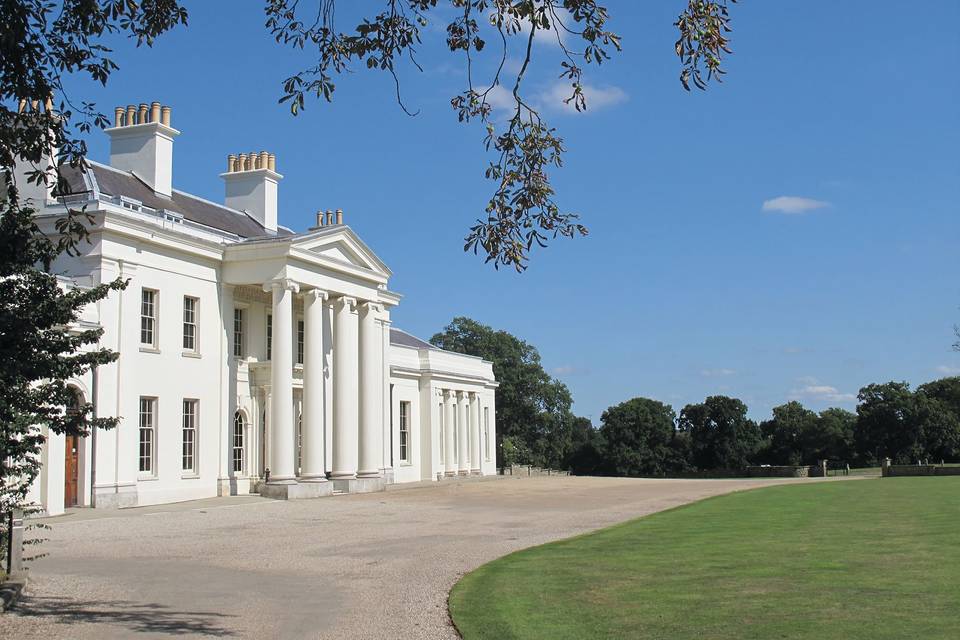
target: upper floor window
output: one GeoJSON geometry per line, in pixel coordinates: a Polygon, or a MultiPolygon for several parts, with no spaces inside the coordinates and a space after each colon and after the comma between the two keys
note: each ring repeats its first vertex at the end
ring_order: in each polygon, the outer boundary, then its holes
{"type": "Polygon", "coordinates": [[[304,361],[304,345],[305,325],[303,320],[298,320],[297,325],[297,358],[296,363],[302,365],[304,361]]]}
{"type": "Polygon", "coordinates": [[[157,336],[156,327],[158,311],[158,291],[144,288],[141,295],[141,308],[140,343],[145,346],[156,347],[157,343],[157,336]]]}
{"type": "Polygon", "coordinates": [[[198,299],[194,297],[184,296],[183,319],[183,349],[187,351],[197,352],[197,315],[198,299]]]}
{"type": "Polygon", "coordinates": [[[266,319],[266,359],[271,361],[272,357],[272,335],[273,321],[272,314],[267,314],[266,319]]]}
{"type": "Polygon", "coordinates": [[[156,414],[156,398],[141,397],[139,401],[139,473],[144,474],[153,474],[155,469],[156,444],[155,440],[156,414]]]}
{"type": "Polygon", "coordinates": [[[239,358],[244,356],[244,310],[240,308],[235,308],[233,320],[233,355],[239,358]]]}
{"type": "Polygon", "coordinates": [[[409,455],[409,450],[410,410],[411,404],[407,401],[401,401],[399,407],[399,434],[400,462],[405,463],[410,462],[409,455]]]}
{"type": "Polygon", "coordinates": [[[197,431],[198,409],[198,401],[190,399],[183,399],[182,428],[182,470],[186,472],[196,473],[196,453],[197,431]]]}

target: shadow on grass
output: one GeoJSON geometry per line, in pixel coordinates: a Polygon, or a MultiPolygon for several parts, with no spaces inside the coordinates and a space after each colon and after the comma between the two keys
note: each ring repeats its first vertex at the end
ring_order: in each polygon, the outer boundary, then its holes
{"type": "Polygon", "coordinates": [[[145,604],[119,600],[89,601],[58,597],[24,596],[10,613],[27,618],[38,618],[61,624],[103,624],[115,627],[122,627],[131,632],[146,633],[164,633],[172,635],[204,635],[222,637],[234,636],[236,632],[221,625],[226,619],[236,616],[214,612],[178,611],[160,604],[145,604]]]}

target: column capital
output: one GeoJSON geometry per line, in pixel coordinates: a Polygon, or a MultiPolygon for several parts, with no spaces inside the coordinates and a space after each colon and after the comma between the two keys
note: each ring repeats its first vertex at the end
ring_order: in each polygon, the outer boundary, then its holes
{"type": "Polygon", "coordinates": [[[445,399],[449,400],[453,400],[456,399],[456,392],[453,390],[449,389],[445,389],[441,391],[445,399]]]}
{"type": "Polygon", "coordinates": [[[456,392],[458,399],[463,399],[467,397],[468,396],[468,392],[464,391],[461,390],[456,392]]]}
{"type": "Polygon", "coordinates": [[[349,296],[339,296],[334,298],[333,299],[333,304],[350,313],[357,313],[357,299],[349,296]]]}
{"type": "Polygon", "coordinates": [[[314,289],[307,290],[301,293],[301,295],[305,301],[324,301],[328,299],[328,295],[326,291],[316,288],[312,288],[314,289]]]}
{"type": "Polygon", "coordinates": [[[378,302],[374,301],[364,300],[358,301],[358,305],[365,313],[377,313],[381,311],[381,306],[378,302]]]}
{"type": "Polygon", "coordinates": [[[281,278],[279,279],[271,280],[263,284],[263,291],[270,293],[276,288],[282,288],[291,291],[295,293],[299,292],[299,284],[288,278],[281,278]]]}

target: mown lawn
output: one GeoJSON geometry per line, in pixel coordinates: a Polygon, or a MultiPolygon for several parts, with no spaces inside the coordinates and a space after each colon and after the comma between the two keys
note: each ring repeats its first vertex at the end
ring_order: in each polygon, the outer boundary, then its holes
{"type": "Polygon", "coordinates": [[[514,553],[484,566],[462,578],[450,594],[450,614],[464,638],[635,639],[853,639],[960,638],[960,477],[873,479],[772,487],[714,498],[612,527],[595,533],[514,553]]]}

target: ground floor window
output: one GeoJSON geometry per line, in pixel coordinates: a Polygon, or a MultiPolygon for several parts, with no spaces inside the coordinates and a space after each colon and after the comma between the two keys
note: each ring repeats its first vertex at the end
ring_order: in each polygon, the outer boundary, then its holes
{"type": "Polygon", "coordinates": [[[242,474],[244,469],[244,432],[245,424],[243,414],[238,410],[234,417],[232,444],[232,468],[235,473],[242,474]]]}
{"type": "Polygon", "coordinates": [[[182,426],[182,470],[187,472],[196,473],[196,443],[198,408],[198,401],[191,399],[183,399],[182,426]]]}
{"type": "Polygon", "coordinates": [[[401,401],[399,407],[399,433],[400,461],[403,463],[409,463],[409,436],[410,402],[405,401],[401,401]]]}
{"type": "Polygon", "coordinates": [[[155,467],[155,436],[156,414],[156,398],[141,397],[139,401],[139,472],[145,474],[153,474],[155,467]]]}

